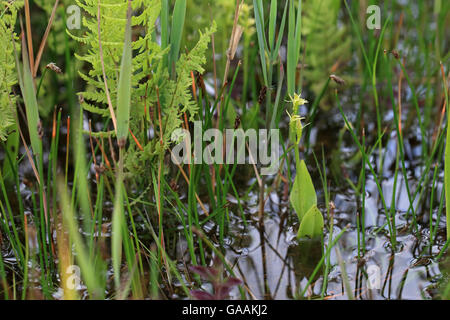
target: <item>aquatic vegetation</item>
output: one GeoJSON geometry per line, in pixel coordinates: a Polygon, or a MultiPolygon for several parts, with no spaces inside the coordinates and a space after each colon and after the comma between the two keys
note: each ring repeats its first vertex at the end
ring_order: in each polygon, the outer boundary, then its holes
{"type": "Polygon", "coordinates": [[[14,53],[14,43],[17,39],[17,35],[13,32],[17,18],[17,14],[24,2],[17,1],[11,5],[9,11],[3,1],[0,5],[0,12],[2,13],[2,17],[0,21],[0,115],[0,140],[6,140],[10,132],[12,127],[15,123],[15,103],[16,97],[12,91],[13,86],[18,82],[15,70],[14,53]]]}
{"type": "Polygon", "coordinates": [[[213,265],[208,267],[200,266],[191,266],[190,269],[192,272],[198,275],[203,279],[211,283],[213,288],[213,294],[200,290],[192,290],[191,294],[195,299],[200,300],[223,300],[229,298],[229,293],[235,286],[239,285],[243,282],[237,278],[231,277],[223,277],[224,268],[221,261],[217,256],[213,260],[213,265]]]}
{"type": "Polygon", "coordinates": [[[368,8],[372,1],[320,0],[220,0],[211,2],[196,0],[5,0],[0,2],[0,299],[8,299],[376,299],[449,299],[448,254],[450,227],[450,195],[449,38],[450,1],[390,1],[379,5],[380,25],[373,30],[366,21],[374,15],[368,8]],[[174,161],[174,154],[181,152],[185,162],[174,161]]]}
{"type": "Polygon", "coordinates": [[[290,116],[289,129],[290,127],[290,139],[291,143],[294,143],[295,152],[296,174],[289,198],[292,206],[297,214],[300,224],[297,236],[300,238],[305,237],[313,238],[322,235],[324,224],[323,217],[320,211],[317,207],[317,200],[316,191],[310,175],[307,168],[304,160],[300,160],[298,145],[300,142],[303,129],[301,118],[297,115],[299,106],[307,103],[307,100],[301,98],[300,95],[295,94],[291,99],[293,106],[293,116],[290,116]]]}
{"type": "MultiPolygon", "coordinates": [[[[351,38],[346,27],[338,25],[338,16],[342,1],[330,0],[318,0],[316,1],[304,1],[303,10],[305,13],[302,23],[303,48],[306,53],[302,75],[306,86],[310,87],[315,96],[319,96],[324,87],[330,74],[338,73],[341,74],[351,55],[351,38]]],[[[320,106],[325,109],[329,109],[333,105],[334,95],[328,93],[320,100],[320,106]]],[[[335,83],[330,83],[330,87],[335,88],[335,83]]]]}
{"type": "MultiPolygon", "coordinates": [[[[446,207],[447,229],[446,228],[447,239],[450,239],[450,142],[450,117],[448,114],[448,108],[447,111],[447,122],[446,141],[445,154],[444,152],[445,159],[444,168],[445,172],[444,173],[445,189],[446,207]]],[[[443,74],[443,80],[445,99],[445,105],[449,107],[449,99],[448,86],[446,81],[445,74],[443,74]]],[[[447,292],[449,291],[447,288],[447,292]]],[[[442,69],[442,63],[441,66],[442,69]]]]}

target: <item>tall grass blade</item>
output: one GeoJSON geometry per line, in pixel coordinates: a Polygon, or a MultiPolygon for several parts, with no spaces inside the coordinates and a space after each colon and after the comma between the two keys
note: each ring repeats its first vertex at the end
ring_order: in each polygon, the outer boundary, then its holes
{"type": "Polygon", "coordinates": [[[445,99],[445,104],[447,108],[447,131],[446,135],[445,158],[444,179],[445,187],[446,209],[447,236],[447,239],[450,239],[450,142],[450,114],[448,111],[450,106],[449,105],[448,87],[442,63],[441,64],[441,68],[443,80],[445,99]]]}
{"type": "MultiPolygon", "coordinates": [[[[114,208],[112,222],[112,259],[114,274],[114,281],[116,290],[120,289],[120,269],[122,258],[123,231],[126,229],[125,224],[123,196],[123,161],[126,139],[128,132],[130,112],[131,94],[132,54],[131,41],[131,1],[128,2],[127,23],[125,33],[124,47],[121,65],[121,71],[119,79],[118,92],[118,133],[117,137],[120,150],[119,161],[119,167],[116,180],[116,192],[114,202],[114,208]]],[[[117,292],[119,296],[122,294],[117,292]]]]}
{"type": "Polygon", "coordinates": [[[275,31],[276,26],[277,10],[277,0],[272,0],[271,3],[270,9],[269,28],[269,47],[272,51],[274,47],[275,31]]]}
{"type": "Polygon", "coordinates": [[[186,0],[176,0],[172,20],[172,25],[170,35],[170,45],[171,47],[169,63],[169,70],[171,70],[172,77],[174,77],[175,69],[175,65],[179,55],[181,43],[181,41],[184,25],[186,10],[186,0]]]}
{"type": "Polygon", "coordinates": [[[99,298],[103,297],[103,291],[97,278],[97,274],[90,258],[88,252],[80,234],[78,224],[74,212],[73,207],[70,203],[67,189],[62,179],[57,182],[58,188],[61,192],[60,194],[62,215],[64,220],[64,225],[67,229],[69,233],[71,241],[73,242],[76,255],[76,260],[80,267],[82,277],[92,298],[99,298]]]}
{"type": "Polygon", "coordinates": [[[22,55],[23,65],[22,74],[20,71],[20,63],[16,52],[15,50],[16,65],[18,72],[19,83],[25,105],[28,127],[33,153],[36,154],[42,155],[42,142],[39,136],[39,114],[33,79],[31,72],[25,39],[22,36],[22,55]]]}
{"type": "Polygon", "coordinates": [[[128,133],[130,113],[131,93],[132,60],[131,33],[131,5],[130,2],[127,14],[127,22],[125,32],[125,36],[123,52],[120,70],[119,82],[118,85],[117,108],[117,138],[119,142],[119,145],[125,142],[120,140],[126,140],[128,133]]]}
{"type": "Polygon", "coordinates": [[[288,30],[287,57],[287,86],[288,94],[294,95],[295,91],[297,65],[299,60],[300,51],[301,33],[301,0],[298,1],[298,9],[296,13],[295,7],[294,0],[290,0],[289,3],[288,30]]]}
{"type": "Polygon", "coordinates": [[[266,56],[265,51],[266,53],[267,46],[264,31],[264,22],[263,9],[263,5],[261,0],[253,0],[254,7],[255,21],[257,33],[258,42],[259,46],[259,52],[260,56],[263,75],[264,80],[264,84],[268,87],[269,86],[267,73],[266,56]]]}

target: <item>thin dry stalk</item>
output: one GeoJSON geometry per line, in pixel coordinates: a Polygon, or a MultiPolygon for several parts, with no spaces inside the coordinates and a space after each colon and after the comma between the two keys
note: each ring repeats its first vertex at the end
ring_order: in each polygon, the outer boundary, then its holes
{"type": "Polygon", "coordinates": [[[400,74],[398,81],[398,124],[400,136],[402,136],[402,94],[402,87],[403,73],[403,69],[402,71],[401,69],[400,74]]]}
{"type": "Polygon", "coordinates": [[[30,11],[29,2],[28,0],[25,0],[24,4],[25,6],[25,12],[26,26],[27,40],[27,44],[29,56],[30,70],[34,70],[34,57],[32,40],[31,25],[30,11]]]}
{"type": "Polygon", "coordinates": [[[31,69],[33,73],[33,77],[36,77],[37,71],[39,67],[40,61],[45,47],[49,33],[51,29],[56,11],[57,8],[60,0],[56,0],[52,10],[52,12],[48,22],[48,24],[43,37],[41,41],[37,56],[34,65],[34,69],[32,66],[31,69]]]}

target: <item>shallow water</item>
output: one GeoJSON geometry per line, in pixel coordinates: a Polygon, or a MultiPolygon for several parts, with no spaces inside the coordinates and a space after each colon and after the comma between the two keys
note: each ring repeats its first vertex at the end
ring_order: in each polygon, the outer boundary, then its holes
{"type": "MultiPolygon", "coordinates": [[[[326,299],[349,299],[339,261],[343,261],[351,290],[351,295],[358,299],[430,299],[440,292],[439,284],[448,271],[448,266],[435,260],[445,243],[445,213],[441,212],[440,222],[436,230],[433,245],[429,243],[430,233],[429,208],[432,179],[428,181],[429,187],[419,200],[417,196],[413,203],[417,214],[417,229],[412,228],[407,191],[403,175],[399,172],[395,196],[396,250],[392,251],[385,212],[382,207],[376,183],[367,170],[365,208],[365,250],[358,255],[357,213],[361,212],[361,199],[345,181],[337,187],[334,181],[330,182],[331,200],[335,207],[333,215],[333,239],[347,226],[346,231],[330,253],[328,282],[322,296],[326,299]]],[[[245,190],[255,182],[250,166],[242,166],[238,185],[248,226],[245,226],[233,196],[229,195],[230,211],[229,232],[224,240],[226,257],[237,277],[243,281],[247,299],[295,299],[305,287],[328,245],[330,220],[325,204],[322,185],[313,159],[308,157],[307,162],[318,193],[318,202],[325,219],[324,240],[297,240],[298,220],[288,200],[288,193],[283,183],[267,197],[265,204],[263,226],[258,219],[259,204],[257,187],[244,198],[245,190]]],[[[386,143],[384,152],[382,188],[388,210],[391,208],[394,185],[394,173],[396,153],[396,139],[393,135],[386,143]]],[[[420,148],[406,137],[405,142],[406,164],[410,192],[415,193],[423,168],[420,159],[420,148]]],[[[173,258],[177,260],[180,273],[184,273],[190,264],[185,241],[181,236],[176,246],[176,253],[173,258]]],[[[320,267],[304,296],[313,299],[320,298],[322,294],[324,268],[320,267]]],[[[312,146],[324,144],[333,145],[336,137],[316,127],[311,136],[312,146]]],[[[439,203],[443,189],[443,172],[437,178],[434,198],[432,224],[436,225],[439,203]]],[[[16,262],[11,250],[3,241],[2,252],[7,268],[15,269],[16,262]]],[[[344,159],[342,166],[347,174],[354,182],[360,172],[358,166],[347,164],[344,159]]],[[[340,156],[345,159],[355,154],[355,147],[350,143],[341,145],[340,156]]],[[[32,207],[30,190],[23,183],[21,192],[26,206],[32,207]]],[[[216,233],[214,223],[210,221],[203,226],[207,233],[216,233]]],[[[327,171],[334,154],[329,151],[326,155],[327,171]]],[[[183,292],[177,290],[171,298],[185,298],[183,292]]],[[[23,177],[31,173],[26,163],[22,169],[23,177]]],[[[241,299],[239,292],[236,288],[230,298],[241,299]]],[[[370,159],[375,167],[378,159],[375,154],[370,159]]],[[[103,236],[110,238],[109,223],[103,236]]],[[[266,190],[272,186],[272,180],[267,180],[266,190]]],[[[147,231],[142,224],[140,231],[144,235],[147,231]]],[[[80,292],[86,293],[85,287],[80,287],[80,292]]],[[[332,172],[327,172],[329,181],[332,172]]],[[[209,284],[205,283],[204,287],[208,290],[209,284]]]]}
{"type": "MultiPolygon", "coordinates": [[[[443,199],[443,172],[437,177],[432,214],[432,224],[434,229],[434,241],[430,246],[430,204],[432,179],[428,180],[428,187],[421,196],[417,195],[413,202],[417,219],[417,228],[412,225],[412,216],[405,182],[400,169],[397,179],[395,199],[396,250],[392,250],[386,217],[375,181],[367,168],[365,208],[365,248],[358,258],[358,241],[357,214],[361,213],[361,200],[346,182],[337,187],[331,187],[331,200],[334,205],[333,240],[344,227],[348,228],[330,253],[328,284],[322,296],[326,299],[349,299],[338,260],[343,261],[352,294],[357,299],[429,299],[435,297],[441,288],[439,282],[446,277],[449,266],[435,259],[445,244],[445,210],[439,213],[439,199],[443,199]]],[[[242,278],[248,288],[248,296],[258,299],[294,299],[303,290],[322,256],[322,250],[326,250],[330,235],[329,226],[330,222],[324,202],[323,193],[318,196],[319,207],[324,215],[326,228],[322,246],[321,241],[305,240],[300,241],[296,239],[298,224],[289,202],[281,191],[273,191],[265,205],[265,216],[263,229],[255,217],[251,226],[244,231],[241,219],[234,217],[231,241],[226,255],[237,275],[242,278]]],[[[395,135],[388,140],[384,149],[382,188],[388,211],[393,206],[394,172],[397,148],[395,135]]],[[[412,196],[415,192],[424,167],[421,163],[419,143],[412,138],[405,137],[407,182],[412,196]]],[[[324,267],[321,267],[304,295],[310,298],[320,298],[322,293],[324,267]]],[[[258,212],[257,196],[255,193],[247,210],[254,218],[258,212]]],[[[309,165],[316,189],[321,189],[316,167],[309,165]]],[[[347,168],[349,177],[357,178],[360,170],[355,166],[347,168]]],[[[354,147],[343,145],[342,154],[355,152],[354,147]]],[[[327,133],[317,132],[312,137],[320,136],[335,139],[327,133]]],[[[375,154],[370,160],[375,168],[378,159],[375,154]]],[[[237,290],[234,297],[239,298],[237,290]]]]}

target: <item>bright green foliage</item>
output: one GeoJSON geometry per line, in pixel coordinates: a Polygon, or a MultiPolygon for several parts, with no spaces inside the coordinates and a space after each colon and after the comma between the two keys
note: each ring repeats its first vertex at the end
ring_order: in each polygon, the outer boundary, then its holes
{"type": "MultiPolygon", "coordinates": [[[[129,128],[136,133],[143,133],[142,120],[146,118],[148,126],[153,126],[156,137],[147,144],[143,144],[145,138],[137,136],[145,151],[140,151],[133,147],[128,148],[125,158],[125,167],[134,174],[139,174],[139,170],[143,170],[143,164],[169,147],[172,132],[181,126],[181,115],[186,111],[192,120],[197,113],[197,106],[193,101],[190,89],[192,83],[191,72],[204,72],[202,65],[206,62],[205,53],[212,34],[215,30],[215,24],[200,35],[200,39],[193,49],[188,49],[188,53],[183,53],[175,64],[176,77],[169,79],[169,73],[163,62],[163,58],[170,53],[170,47],[162,49],[154,37],[155,33],[155,24],[161,9],[161,0],[136,0],[132,2],[133,15],[131,25],[136,32],[133,37],[132,46],[133,52],[131,86],[131,103],[129,128]],[[159,88],[159,96],[161,105],[163,141],[163,150],[160,144],[157,99],[157,88],[159,88]],[[149,115],[149,109],[154,112],[149,115]],[[148,114],[143,114],[146,109],[148,114]]],[[[86,12],[87,17],[83,18],[82,25],[88,29],[83,36],[79,37],[69,33],[74,39],[87,46],[87,53],[83,55],[76,55],[78,59],[86,62],[90,65],[88,73],[79,72],[80,76],[87,82],[87,89],[79,94],[83,97],[82,107],[87,111],[106,117],[110,117],[107,101],[101,63],[98,37],[97,12],[97,0],[77,0],[77,4],[86,12]]],[[[126,22],[127,0],[102,0],[100,6],[101,22],[100,26],[105,70],[113,107],[118,118],[116,105],[121,61],[122,57],[126,22]]],[[[134,142],[129,145],[134,147],[134,142]]]]}
{"type": "Polygon", "coordinates": [[[293,0],[289,0],[289,7],[288,30],[287,57],[287,88],[290,95],[294,94],[295,89],[296,85],[296,71],[300,56],[301,37],[302,23],[302,0],[298,0],[298,2],[293,0]],[[297,8],[295,8],[295,3],[297,3],[297,8]]]}
{"type": "Polygon", "coordinates": [[[321,235],[324,226],[324,222],[322,214],[315,204],[308,211],[301,222],[297,236],[300,238],[306,237],[313,238],[321,235]]]}
{"type": "MultiPolygon", "coordinates": [[[[186,20],[183,40],[183,44],[188,44],[195,40],[198,35],[197,29],[201,28],[205,28],[211,25],[212,16],[217,24],[217,32],[214,37],[216,58],[216,67],[218,71],[218,77],[221,78],[222,72],[225,65],[226,55],[225,53],[228,48],[233,24],[236,4],[236,0],[217,0],[213,1],[197,0],[187,0],[187,8],[186,15],[190,18],[186,20]]],[[[248,50],[252,37],[255,32],[253,13],[251,1],[244,1],[240,9],[240,14],[238,24],[243,30],[243,41],[247,44],[243,47],[243,51],[248,50]]],[[[208,69],[212,71],[213,65],[213,59],[209,58],[207,62],[208,69]]]]}
{"type": "MultiPolygon", "coordinates": [[[[77,42],[70,39],[66,32],[66,24],[68,16],[66,11],[69,6],[74,4],[75,0],[59,0],[59,4],[56,10],[52,23],[49,35],[46,41],[44,52],[36,76],[35,83],[40,86],[38,94],[39,104],[39,114],[44,119],[51,115],[54,110],[55,105],[61,105],[67,103],[71,104],[71,101],[76,101],[75,90],[76,82],[72,82],[75,76],[71,75],[82,68],[82,62],[73,58],[71,52],[75,51],[78,46],[77,42]],[[62,70],[62,74],[57,74],[51,71],[44,71],[46,65],[51,62],[57,64],[62,70]],[[57,95],[53,94],[55,87],[66,85],[66,90],[59,90],[57,95]]],[[[38,41],[34,42],[35,46],[34,49],[36,54],[49,19],[56,0],[34,0],[33,3],[42,8],[45,12],[45,17],[40,25],[41,29],[33,30],[33,34],[37,36],[38,41]]],[[[78,30],[72,30],[76,35],[78,30]]]]}
{"type": "Polygon", "coordinates": [[[170,36],[171,49],[170,52],[169,67],[170,73],[173,73],[172,69],[179,55],[181,43],[181,38],[183,33],[185,16],[186,14],[186,0],[176,0],[173,12],[171,33],[170,36]]]}
{"type": "MultiPolygon", "coordinates": [[[[302,32],[306,49],[306,62],[307,67],[304,72],[304,78],[317,97],[323,88],[331,73],[338,73],[338,69],[333,70],[336,66],[345,64],[351,53],[350,51],[351,37],[347,35],[347,30],[343,27],[338,27],[338,23],[337,19],[341,4],[341,0],[315,0],[313,1],[304,1],[304,16],[302,28],[302,32]]],[[[333,97],[330,95],[324,97],[321,101],[321,107],[328,110],[332,105],[333,97]]]]}
{"type": "MultiPolygon", "coordinates": [[[[97,18],[97,0],[76,0],[77,4],[86,12],[87,16],[83,18],[82,25],[87,28],[87,32],[80,38],[68,32],[73,38],[88,47],[87,53],[83,55],[74,54],[77,58],[90,64],[88,75],[79,71],[80,76],[85,80],[88,85],[87,89],[80,93],[84,99],[83,108],[88,111],[109,117],[106,94],[103,80],[99,46],[97,18]]],[[[127,0],[103,0],[100,5],[101,22],[100,26],[105,70],[112,101],[117,101],[117,90],[119,75],[119,69],[123,48],[126,22],[127,0]]],[[[149,65],[160,59],[161,51],[157,45],[151,41],[151,37],[160,7],[159,1],[148,1],[146,7],[139,16],[133,17],[131,26],[145,28],[147,34],[133,42],[133,47],[138,53],[133,60],[133,76],[132,81],[133,87],[139,88],[132,97],[133,101],[137,103],[141,100],[139,95],[144,93],[145,87],[141,81],[147,76],[149,65]]],[[[134,11],[142,6],[143,0],[131,2],[134,11]]]]}
{"type": "Polygon", "coordinates": [[[289,140],[294,144],[295,150],[296,174],[292,189],[290,195],[290,200],[291,204],[298,216],[300,223],[298,234],[298,238],[306,237],[313,238],[321,235],[324,224],[322,215],[317,206],[317,197],[313,182],[307,168],[304,160],[300,160],[298,145],[300,142],[303,129],[300,116],[296,114],[299,106],[308,102],[300,97],[300,95],[295,94],[291,99],[294,115],[290,116],[289,131],[289,140]]]}
{"type": "MultiPolygon", "coordinates": [[[[445,193],[446,205],[446,217],[447,229],[446,227],[447,235],[447,240],[450,239],[450,132],[449,128],[450,124],[450,115],[447,110],[447,121],[446,142],[445,151],[444,174],[445,193]]],[[[449,100],[448,87],[446,81],[444,83],[445,101],[445,105],[449,106],[449,100]]],[[[448,285],[446,292],[449,293],[448,288],[450,288],[448,285]]]]}
{"type": "Polygon", "coordinates": [[[297,165],[297,170],[295,180],[290,195],[290,201],[293,207],[297,214],[300,221],[304,218],[306,214],[313,206],[317,205],[317,198],[315,190],[313,183],[303,159],[297,165]]]}
{"type": "Polygon", "coordinates": [[[117,122],[117,139],[125,139],[128,135],[130,109],[131,87],[132,65],[131,28],[131,7],[130,10],[127,14],[127,22],[125,32],[124,48],[122,57],[118,87],[117,110],[118,121],[117,122]]]}
{"type": "MultiPolygon", "coordinates": [[[[17,73],[15,69],[14,55],[13,38],[17,38],[16,34],[13,31],[16,21],[18,9],[23,5],[23,1],[17,1],[7,5],[5,1],[0,2],[0,15],[3,15],[0,19],[0,140],[6,140],[10,128],[15,122],[14,118],[15,108],[15,97],[12,92],[12,88],[17,82],[17,73]]],[[[16,46],[16,50],[19,51],[19,46],[16,46]]]]}
{"type": "MultiPolygon", "coordinates": [[[[445,153],[445,165],[444,174],[445,188],[446,206],[447,228],[447,239],[450,239],[450,131],[447,126],[446,142],[445,153]]],[[[450,117],[447,118],[449,118],[448,123],[450,123],[450,117]]]]}

